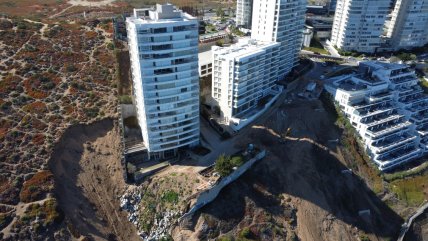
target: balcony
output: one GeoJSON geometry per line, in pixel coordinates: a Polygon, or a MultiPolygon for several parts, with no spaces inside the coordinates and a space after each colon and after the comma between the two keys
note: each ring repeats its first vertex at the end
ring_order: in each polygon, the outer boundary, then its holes
{"type": "Polygon", "coordinates": [[[421,149],[413,147],[406,147],[408,148],[400,149],[381,158],[382,159],[375,160],[379,165],[379,169],[382,170],[386,170],[398,165],[406,162],[418,157],[421,153],[421,149]]]}
{"type": "Polygon", "coordinates": [[[411,126],[412,124],[411,122],[407,121],[403,122],[394,123],[390,125],[386,125],[374,128],[371,128],[367,130],[367,134],[371,136],[376,139],[391,133],[395,132],[399,130],[404,130],[411,126]]]}
{"type": "Polygon", "coordinates": [[[400,119],[401,118],[405,116],[398,114],[394,114],[390,115],[388,114],[384,114],[376,117],[372,117],[365,121],[360,123],[367,125],[368,128],[376,126],[382,124],[387,123],[391,121],[400,119]]]}
{"type": "Polygon", "coordinates": [[[394,135],[384,139],[381,141],[372,144],[373,150],[378,154],[386,152],[387,150],[391,150],[392,148],[397,147],[406,143],[409,142],[416,140],[417,137],[406,133],[405,133],[401,135],[394,135]]]}

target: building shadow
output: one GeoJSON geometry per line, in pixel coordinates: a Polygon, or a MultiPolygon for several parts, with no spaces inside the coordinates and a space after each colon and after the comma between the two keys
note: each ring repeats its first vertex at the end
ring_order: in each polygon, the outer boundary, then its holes
{"type": "MultiPolygon", "coordinates": [[[[297,141],[288,141],[278,148],[269,148],[269,153],[264,159],[260,161],[236,181],[223,189],[215,201],[196,212],[193,219],[193,226],[201,215],[208,214],[220,222],[230,224],[222,226],[220,233],[226,233],[243,220],[248,213],[247,207],[248,199],[272,215],[281,215],[285,210],[281,205],[281,198],[283,194],[310,202],[331,214],[336,218],[369,234],[384,238],[397,238],[403,220],[374,193],[358,175],[341,172],[349,169],[328,150],[315,143],[301,143],[297,141]],[[300,154],[301,158],[296,158],[297,145],[307,145],[305,153],[300,154]],[[370,216],[360,216],[358,211],[370,210],[370,216]]],[[[255,143],[262,142],[266,145],[280,145],[272,140],[277,140],[269,131],[260,129],[253,135],[260,138],[255,138],[255,143]],[[272,143],[267,142],[269,138],[272,143]]]]}

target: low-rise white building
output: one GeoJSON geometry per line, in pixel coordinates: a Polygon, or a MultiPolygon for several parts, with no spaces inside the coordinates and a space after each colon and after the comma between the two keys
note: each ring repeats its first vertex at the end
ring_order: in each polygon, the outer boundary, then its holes
{"type": "Polygon", "coordinates": [[[199,63],[198,61],[199,71],[199,77],[204,77],[208,76],[212,74],[212,53],[210,49],[209,51],[201,52],[198,55],[199,63]]]}
{"type": "Polygon", "coordinates": [[[384,171],[418,158],[428,153],[428,98],[418,84],[418,79],[413,71],[406,65],[384,63],[371,61],[360,63],[358,74],[345,76],[336,80],[327,89],[334,94],[335,99],[351,124],[357,131],[364,143],[367,152],[379,169],[384,171]]]}
{"type": "Polygon", "coordinates": [[[279,58],[278,53],[280,44],[273,42],[264,42],[246,38],[241,40],[237,43],[229,47],[212,47],[213,60],[212,91],[212,96],[220,108],[222,117],[224,122],[239,125],[240,119],[247,115],[252,110],[256,110],[257,106],[261,104],[264,97],[273,97],[281,92],[276,84],[278,73],[278,66],[279,58]]]}

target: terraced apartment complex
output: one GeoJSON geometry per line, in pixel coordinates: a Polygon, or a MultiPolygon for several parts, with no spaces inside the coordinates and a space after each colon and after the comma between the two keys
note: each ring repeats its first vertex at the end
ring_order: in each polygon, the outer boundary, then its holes
{"type": "Polygon", "coordinates": [[[359,70],[356,74],[340,77],[334,81],[328,88],[352,125],[357,131],[364,143],[367,152],[380,170],[384,171],[416,159],[428,153],[428,97],[418,84],[418,80],[414,71],[405,65],[370,61],[360,63],[359,70]]]}

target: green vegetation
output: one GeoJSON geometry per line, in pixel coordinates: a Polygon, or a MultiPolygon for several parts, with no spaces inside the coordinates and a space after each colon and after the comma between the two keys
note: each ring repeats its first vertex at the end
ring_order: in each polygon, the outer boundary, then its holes
{"type": "Polygon", "coordinates": [[[120,104],[132,104],[132,97],[128,95],[123,95],[119,97],[119,100],[120,104]]]}
{"type": "Polygon", "coordinates": [[[425,175],[416,176],[416,177],[398,180],[391,182],[392,191],[397,194],[398,198],[403,201],[409,206],[418,206],[423,203],[427,196],[424,192],[426,192],[428,185],[428,173],[425,173],[425,175]]]}
{"type": "Polygon", "coordinates": [[[304,47],[304,50],[315,52],[322,54],[329,54],[329,52],[328,51],[324,49],[323,45],[322,45],[317,37],[313,37],[310,44],[310,47],[304,47]]]}
{"type": "Polygon", "coordinates": [[[362,234],[360,235],[359,236],[360,240],[363,241],[370,241],[370,239],[366,234],[362,234]]]}
{"type": "Polygon", "coordinates": [[[427,170],[428,170],[428,162],[425,162],[417,167],[409,170],[402,171],[391,173],[385,173],[383,176],[384,180],[390,182],[394,181],[395,180],[402,179],[408,177],[419,175],[427,170]]]}
{"type": "Polygon", "coordinates": [[[48,199],[41,205],[37,203],[31,204],[20,219],[21,222],[29,224],[32,224],[35,230],[41,230],[41,228],[57,223],[61,222],[62,216],[59,211],[57,203],[55,199],[48,199]],[[41,222],[33,222],[38,218],[41,222]]]}
{"type": "Polygon", "coordinates": [[[170,203],[177,203],[179,198],[178,192],[177,194],[175,191],[169,190],[164,193],[162,197],[162,201],[164,201],[170,203]]]}
{"type": "Polygon", "coordinates": [[[415,60],[417,59],[417,56],[414,54],[408,53],[401,53],[396,56],[401,60],[404,61],[407,61],[405,62],[415,60]]]}
{"type": "Polygon", "coordinates": [[[220,7],[219,6],[216,10],[216,16],[219,17],[224,18],[225,14],[224,10],[220,7]]]}
{"type": "Polygon", "coordinates": [[[215,171],[219,173],[221,177],[224,177],[229,175],[233,172],[233,168],[241,166],[244,162],[243,158],[240,156],[236,156],[232,157],[221,154],[216,161],[215,167],[215,171]]]}
{"type": "Polygon", "coordinates": [[[348,119],[343,115],[339,107],[335,105],[331,95],[330,96],[327,92],[323,92],[320,97],[324,107],[326,110],[332,117],[335,121],[337,125],[345,130],[341,139],[341,145],[343,146],[346,156],[350,159],[349,162],[352,169],[357,171],[361,176],[365,178],[375,193],[380,193],[384,190],[383,181],[381,177],[378,169],[371,163],[370,159],[364,151],[364,150],[358,141],[358,136],[348,119]]]}
{"type": "Polygon", "coordinates": [[[330,53],[327,50],[313,47],[305,47],[302,49],[316,53],[324,54],[326,55],[330,53]]]}
{"type": "Polygon", "coordinates": [[[418,82],[418,83],[427,95],[428,93],[428,81],[422,80],[418,82]]]}
{"type": "Polygon", "coordinates": [[[207,24],[205,27],[206,33],[213,33],[218,32],[216,28],[213,24],[207,24]]]}
{"type": "Polygon", "coordinates": [[[222,39],[218,40],[217,40],[215,44],[220,47],[223,47],[224,43],[224,40],[222,39]]]}
{"type": "Polygon", "coordinates": [[[51,172],[47,171],[42,171],[37,173],[23,184],[20,195],[20,198],[22,202],[29,202],[36,201],[42,199],[43,195],[53,189],[53,176],[51,172]]]}
{"type": "Polygon", "coordinates": [[[225,235],[220,237],[216,240],[219,241],[232,241],[235,239],[233,237],[228,235],[225,235]]]}

